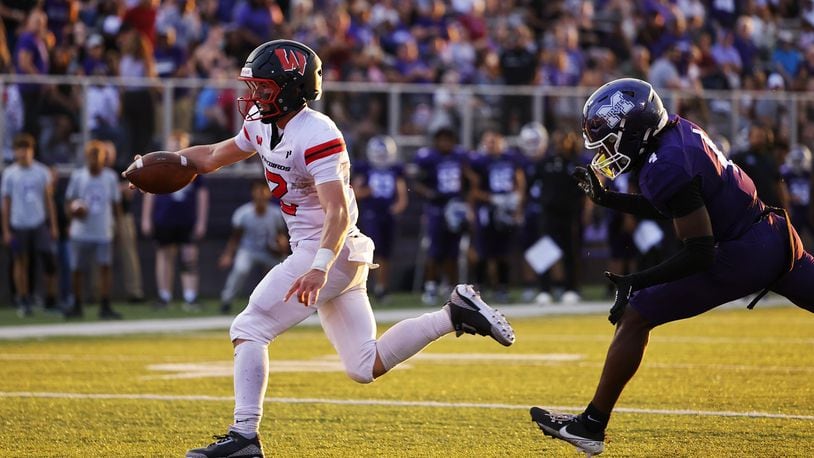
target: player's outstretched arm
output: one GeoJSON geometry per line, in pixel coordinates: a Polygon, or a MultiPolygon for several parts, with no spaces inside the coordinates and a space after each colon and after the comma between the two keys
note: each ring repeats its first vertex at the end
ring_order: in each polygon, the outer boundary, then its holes
{"type": "Polygon", "coordinates": [[[179,150],[177,154],[184,156],[195,166],[197,173],[202,174],[211,173],[223,167],[247,159],[256,153],[254,151],[246,152],[240,149],[233,138],[231,138],[218,143],[206,145],[198,145],[179,150]]]}

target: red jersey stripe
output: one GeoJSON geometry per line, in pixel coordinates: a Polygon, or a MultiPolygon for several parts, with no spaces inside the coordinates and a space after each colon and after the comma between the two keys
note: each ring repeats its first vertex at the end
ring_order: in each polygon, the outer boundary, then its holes
{"type": "Polygon", "coordinates": [[[337,138],[327,142],[311,147],[306,150],[304,154],[306,158],[311,155],[316,154],[333,147],[339,146],[344,149],[345,145],[343,140],[341,138],[337,138]]]}
{"type": "Polygon", "coordinates": [[[340,153],[344,151],[344,145],[340,144],[320,152],[313,153],[310,155],[305,157],[305,164],[308,165],[313,162],[331,155],[340,153]]]}
{"type": "Polygon", "coordinates": [[[251,141],[249,134],[245,126],[244,126],[242,130],[247,140],[251,141]]]}

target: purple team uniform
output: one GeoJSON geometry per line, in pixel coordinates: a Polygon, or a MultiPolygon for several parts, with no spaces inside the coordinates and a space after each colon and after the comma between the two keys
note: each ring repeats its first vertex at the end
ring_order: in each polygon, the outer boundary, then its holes
{"type": "Polygon", "coordinates": [[[360,229],[374,241],[376,255],[385,259],[389,259],[392,252],[392,248],[395,232],[395,219],[390,209],[397,199],[397,181],[405,176],[402,164],[396,164],[383,168],[375,167],[365,161],[354,165],[354,175],[362,177],[366,185],[370,188],[371,194],[367,197],[358,201],[360,211],[359,222],[360,229]]]}
{"type": "MultiPolygon", "coordinates": [[[[490,203],[481,203],[476,206],[475,225],[475,247],[478,254],[481,258],[491,258],[507,255],[507,243],[511,242],[509,235],[515,228],[513,220],[515,213],[514,209],[501,208],[490,203]]],[[[515,181],[516,170],[522,167],[515,155],[505,152],[498,156],[483,154],[472,161],[472,169],[479,176],[481,190],[493,195],[502,194],[506,195],[514,193],[517,185],[515,181]]]]}
{"type": "Polygon", "coordinates": [[[518,159],[518,163],[522,166],[527,180],[527,185],[524,210],[524,218],[521,237],[521,245],[524,250],[530,247],[539,240],[542,229],[541,221],[542,217],[542,206],[540,202],[542,194],[542,184],[540,179],[536,176],[536,172],[540,159],[532,160],[518,151],[516,154],[518,159]]]}
{"type": "Polygon", "coordinates": [[[680,117],[670,117],[677,124],[660,133],[658,149],[645,158],[639,174],[639,186],[643,196],[662,213],[669,216],[667,202],[695,178],[700,178],[700,190],[710,218],[716,244],[714,265],[708,270],[679,280],[642,289],[633,293],[629,303],[653,326],[698,315],[724,303],[758,292],[767,287],[786,297],[798,306],[814,312],[814,260],[804,249],[794,227],[789,231],[783,217],[773,213],[764,212],[765,206],[757,197],[754,183],[743,171],[719,153],[700,127],[680,117]],[[789,232],[793,238],[793,268],[789,271],[789,232]]]}
{"type": "Polygon", "coordinates": [[[176,244],[187,244],[191,242],[192,232],[196,222],[197,214],[197,192],[204,184],[202,176],[198,176],[193,182],[180,190],[170,194],[161,194],[155,196],[153,213],[154,235],[155,240],[161,245],[176,244]]]}
{"type": "Polygon", "coordinates": [[[795,226],[801,229],[805,227],[813,231],[812,224],[809,218],[809,209],[811,194],[811,173],[807,171],[801,171],[797,172],[787,167],[783,166],[781,169],[781,174],[785,182],[792,200],[789,210],[790,216],[795,226]]]}
{"type": "Polygon", "coordinates": [[[431,148],[422,148],[417,152],[415,162],[422,172],[424,185],[435,191],[436,197],[425,204],[424,213],[427,219],[427,228],[430,244],[428,251],[428,256],[437,261],[457,258],[459,249],[460,231],[455,228],[450,228],[445,217],[445,208],[450,201],[457,198],[462,198],[464,189],[464,168],[468,163],[468,156],[465,150],[458,148],[447,154],[443,154],[431,148]]]}

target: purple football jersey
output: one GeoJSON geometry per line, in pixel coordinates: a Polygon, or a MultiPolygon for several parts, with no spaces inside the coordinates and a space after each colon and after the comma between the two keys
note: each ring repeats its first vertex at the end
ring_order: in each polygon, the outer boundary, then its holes
{"type": "Polygon", "coordinates": [[[719,242],[736,239],[750,228],[764,209],[764,205],[758,198],[754,183],[750,177],[721,153],[703,130],[696,124],[674,115],[665,131],[660,134],[658,148],[645,159],[639,174],[639,183],[642,194],[663,214],[670,216],[667,204],[678,191],[689,184],[696,177],[700,177],[701,193],[709,214],[715,239],[719,242]]]}
{"type": "Polygon", "coordinates": [[[438,197],[433,204],[445,204],[449,199],[461,196],[464,189],[464,174],[463,170],[468,161],[468,156],[465,150],[458,148],[447,154],[443,154],[431,148],[422,148],[416,153],[415,163],[422,172],[424,184],[437,192],[438,197]]]}

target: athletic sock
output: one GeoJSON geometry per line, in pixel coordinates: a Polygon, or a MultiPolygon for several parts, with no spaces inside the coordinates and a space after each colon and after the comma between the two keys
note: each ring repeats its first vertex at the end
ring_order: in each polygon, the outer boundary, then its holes
{"type": "Polygon", "coordinates": [[[267,345],[250,341],[246,341],[236,346],[234,353],[234,384],[235,398],[234,423],[229,428],[245,437],[252,438],[256,436],[263,411],[263,402],[267,386],[268,376],[268,350],[267,345]]]}
{"type": "Polygon", "coordinates": [[[194,290],[190,289],[186,289],[183,291],[183,295],[185,302],[190,303],[190,304],[195,302],[197,298],[197,292],[194,290]]]}
{"type": "Polygon", "coordinates": [[[159,298],[164,302],[169,303],[172,298],[172,296],[171,292],[167,290],[162,289],[158,291],[159,298]]]}
{"type": "Polygon", "coordinates": [[[588,431],[595,433],[601,432],[605,430],[609,421],[610,414],[602,412],[595,407],[591,402],[582,415],[582,419],[585,426],[588,431]]]}
{"type": "Polygon", "coordinates": [[[386,370],[389,370],[417,353],[430,343],[454,330],[451,321],[448,307],[446,306],[440,310],[402,321],[396,324],[386,331],[377,342],[377,352],[386,370]]]}

